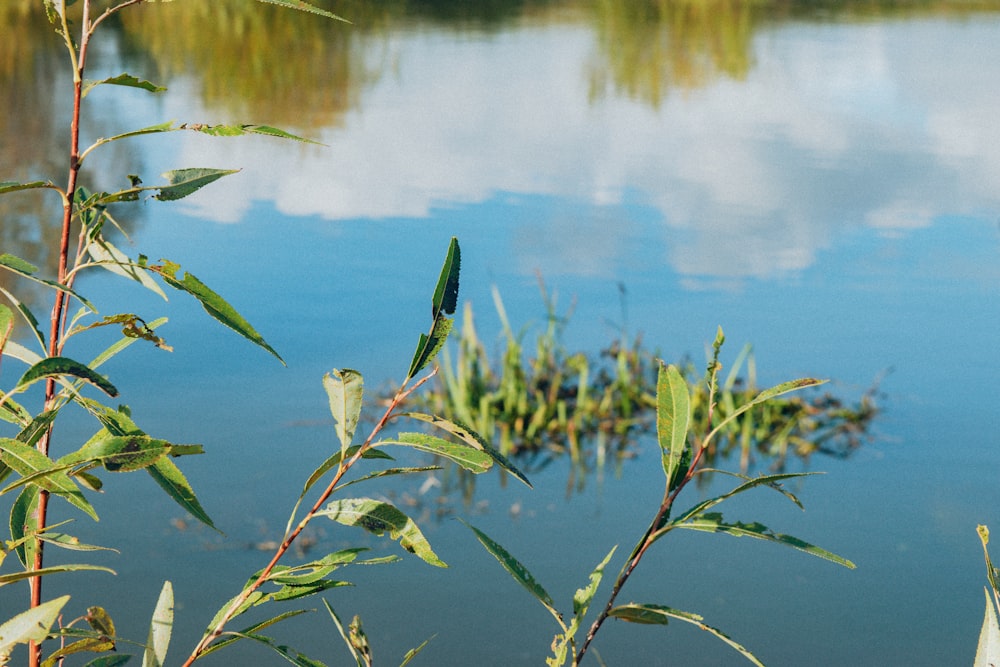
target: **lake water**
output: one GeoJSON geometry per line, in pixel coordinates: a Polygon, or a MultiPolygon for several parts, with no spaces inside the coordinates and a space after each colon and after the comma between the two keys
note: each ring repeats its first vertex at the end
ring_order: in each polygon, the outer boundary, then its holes
{"type": "MultiPolygon", "coordinates": [[[[204,442],[206,455],[183,460],[185,471],[225,538],[193,526],[178,531],[180,512],[147,478],[112,478],[96,504],[103,521],[73,526],[82,537],[124,550],[122,556],[95,557],[120,573],[47,580],[50,594],[66,586],[80,606],[106,605],[124,636],[141,638],[163,579],[174,581],[179,616],[171,658],[184,656],[213,612],[270,556],[253,545],[279,536],[302,481],[335,445],[320,377],[332,367],[360,368],[372,393],[405,373],[450,236],[458,236],[463,250],[461,301],[472,300],[484,339],[500,331],[489,293],[497,285],[515,327],[543,321],[536,271],[565,306],[577,302],[566,345],[596,353],[625,325],[670,359],[700,358],[719,324],[727,331],[726,364],[751,341],[764,384],[808,375],[832,379],[832,392],[854,399],[889,369],[871,441],[846,461],[814,458],[808,468],[828,472],[796,485],[805,513],[773,494],[747,495],[726,511],[727,519],[756,520],[852,559],[854,572],[769,544],[701,534],[672,536],[655,546],[619,601],[656,602],[701,614],[770,665],[971,665],[983,612],[984,567],[976,524],[1000,525],[1000,442],[994,390],[1000,295],[1000,14],[948,5],[892,11],[868,3],[820,8],[733,2],[636,6],[564,2],[485,4],[477,10],[450,3],[387,4],[379,10],[337,6],[354,27],[253,7],[234,16],[154,4],[109,28],[91,76],[125,70],[169,87],[156,98],[130,89],[94,91],[85,132],[90,139],[157,122],[261,122],[302,133],[324,146],[179,133],[136,140],[113,154],[112,185],[137,172],[149,184],[170,167],[241,167],[243,171],[186,200],[122,211],[136,252],[173,259],[227,297],[286,359],[288,369],[206,319],[198,306],[178,295],[167,304],[115,281],[84,281],[81,290],[110,309],[171,317],[164,334],[175,353],[141,349],[108,370],[145,431],[179,442],[204,442]]],[[[436,494],[417,479],[366,490],[414,502],[411,508],[448,571],[413,560],[345,574],[358,586],[325,596],[344,619],[360,612],[379,661],[398,662],[406,650],[435,635],[415,665],[542,664],[556,626],[454,519],[435,520],[436,494]]],[[[495,537],[530,568],[564,609],[610,546],[620,544],[614,572],[654,511],[663,487],[655,443],[640,442],[636,457],[568,494],[565,463],[532,475],[535,491],[486,476],[469,507],[452,497],[446,506],[495,537]]],[[[59,145],[67,78],[37,21],[9,16],[3,32],[27,35],[3,64],[0,179],[62,175],[62,162],[44,151],[59,145]]],[[[643,627],[610,622],[593,645],[608,665],[745,665],[734,651],[691,626],[643,627]]],[[[272,634],[331,665],[346,656],[324,611],[272,634]]],[[[49,266],[30,210],[0,218],[1,249],[49,266]]],[[[379,555],[393,548],[332,524],[316,534],[322,548],[369,543],[379,555]]],[[[205,664],[279,664],[250,646],[205,664]]],[[[0,595],[0,617],[23,604],[6,589],[0,595]]],[[[73,423],[56,435],[86,437],[90,424],[73,423]]],[[[719,480],[687,499],[727,487],[719,480]]]]}

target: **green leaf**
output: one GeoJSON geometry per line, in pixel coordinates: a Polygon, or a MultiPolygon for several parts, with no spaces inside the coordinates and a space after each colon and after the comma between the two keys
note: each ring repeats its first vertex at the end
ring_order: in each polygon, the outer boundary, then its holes
{"type": "Polygon", "coordinates": [[[23,183],[12,181],[4,181],[0,183],[0,195],[12,192],[32,189],[45,188],[58,189],[56,185],[51,181],[36,181],[23,183]]]}
{"type": "Polygon", "coordinates": [[[349,486],[373,479],[389,476],[401,475],[441,470],[441,466],[421,466],[417,467],[408,467],[392,468],[370,472],[358,478],[340,484],[335,488],[339,491],[349,486]]]}
{"type": "Polygon", "coordinates": [[[854,563],[823,549],[791,536],[773,532],[765,526],[757,522],[748,523],[738,522],[730,524],[724,522],[721,513],[706,513],[692,517],[683,523],[673,524],[678,528],[682,528],[705,532],[714,532],[730,534],[736,537],[747,536],[782,544],[852,569],[856,567],[854,563]]]}
{"type": "Polygon", "coordinates": [[[114,623],[109,614],[101,607],[94,606],[87,609],[86,620],[93,630],[109,637],[115,636],[116,634],[114,623]]]}
{"type": "Polygon", "coordinates": [[[159,86],[126,73],[122,74],[97,81],[89,80],[84,82],[82,89],[82,95],[86,96],[90,90],[99,85],[105,84],[139,88],[154,93],[162,92],[167,90],[165,87],[159,86]]]}
{"type": "MultiPolygon", "coordinates": [[[[49,458],[37,450],[18,441],[0,437],[0,460],[23,477],[50,470],[59,467],[49,458]]],[[[52,493],[60,495],[73,505],[97,521],[99,516],[75,483],[63,469],[48,475],[36,478],[34,483],[52,493]]]]}
{"type": "Polygon", "coordinates": [[[323,603],[331,618],[341,637],[355,661],[358,667],[363,667],[363,664],[349,638],[339,617],[325,599],[323,599],[323,603]]]}
{"type": "Polygon", "coordinates": [[[83,667],[119,667],[127,663],[130,659],[132,655],[124,654],[119,655],[101,656],[85,664],[83,667]]]}
{"type": "Polygon", "coordinates": [[[258,642],[271,649],[288,662],[299,667],[326,667],[321,661],[314,660],[292,648],[285,645],[279,645],[272,638],[257,634],[251,633],[244,633],[234,632],[233,635],[258,642]]]}
{"type": "Polygon", "coordinates": [[[255,606],[271,601],[279,602],[293,600],[313,595],[332,588],[348,586],[353,585],[345,581],[325,580],[321,580],[306,584],[284,585],[278,591],[264,595],[260,600],[255,603],[255,606]]]}
{"type": "Polygon", "coordinates": [[[42,663],[42,667],[53,667],[64,664],[63,660],[64,656],[86,652],[103,652],[115,650],[115,641],[109,636],[95,636],[86,638],[67,644],[62,648],[51,653],[42,663]]]}
{"type": "Polygon", "coordinates": [[[387,440],[379,441],[376,445],[401,445],[443,457],[476,474],[484,473],[493,466],[493,458],[483,450],[461,443],[457,443],[426,434],[405,432],[399,434],[395,440],[387,440]]]}
{"type": "Polygon", "coordinates": [[[425,648],[434,637],[432,637],[423,641],[420,645],[407,651],[402,662],[400,663],[400,667],[404,667],[425,648]]]}
{"type": "Polygon", "coordinates": [[[93,312],[98,312],[96,308],[87,300],[71,289],[57,282],[38,277],[34,274],[39,269],[23,259],[5,253],[0,255],[0,266],[29,279],[70,295],[77,299],[93,312]]]}
{"type": "Polygon", "coordinates": [[[574,616],[581,619],[585,616],[594,597],[602,579],[604,568],[611,559],[618,546],[612,548],[606,556],[597,566],[589,576],[589,582],[586,587],[578,589],[574,595],[573,602],[574,616]]]}
{"type": "Polygon", "coordinates": [[[47,636],[50,629],[57,619],[62,608],[69,600],[71,596],[65,595],[41,604],[17,615],[0,625],[0,656],[7,656],[16,645],[43,641],[47,636]]]}
{"type": "Polygon", "coordinates": [[[145,651],[143,656],[142,667],[160,667],[164,664],[172,632],[174,617],[174,599],[171,581],[165,581],[156,605],[151,622],[145,651]]]}
{"type": "MultiPolygon", "coordinates": [[[[351,458],[360,446],[354,446],[349,448],[346,452],[337,452],[324,461],[310,476],[305,484],[300,496],[300,500],[308,491],[324,474],[337,465],[346,458],[351,458]]],[[[371,459],[376,459],[393,460],[392,457],[376,449],[369,448],[362,454],[362,458],[371,459]]]]}
{"type": "Polygon", "coordinates": [[[23,303],[11,292],[0,285],[0,292],[6,297],[9,302],[17,308],[21,315],[23,320],[29,325],[30,331],[42,350],[46,349],[45,339],[40,330],[38,321],[31,310],[23,303]]]}
{"type": "Polygon", "coordinates": [[[432,318],[436,320],[442,312],[449,315],[454,314],[457,304],[461,256],[457,238],[452,237],[446,258],[435,289],[432,301],[432,318]]]}
{"type": "Polygon", "coordinates": [[[117,549],[81,543],[77,537],[59,533],[43,532],[37,535],[38,539],[58,547],[73,551],[108,551],[116,553],[120,553],[117,549]]]}
{"type": "MultiPolygon", "coordinates": [[[[707,510],[736,495],[758,486],[765,486],[773,489],[786,496],[802,510],[802,505],[798,498],[780,486],[778,482],[790,479],[822,474],[824,473],[811,472],[813,473],[784,473],[747,478],[741,475],[733,474],[745,479],[745,482],[726,493],[706,500],[696,505],[673,520],[670,525],[679,524],[696,515],[701,514],[707,510]]],[[[658,539],[658,535],[653,539],[658,539]]]]}
{"type": "Polygon", "coordinates": [[[272,4],[291,9],[294,9],[323,16],[335,20],[341,21],[346,23],[350,23],[348,20],[339,16],[313,6],[301,0],[257,0],[261,3],[272,4]]]}
{"type": "Polygon", "coordinates": [[[24,444],[35,447],[40,439],[47,431],[57,416],[59,411],[56,409],[51,409],[42,412],[31,419],[30,423],[26,424],[18,434],[16,439],[24,444]]]}
{"type": "Polygon", "coordinates": [[[986,598],[986,606],[985,615],[979,639],[973,667],[994,667],[1000,663],[1000,626],[994,601],[991,596],[989,590],[984,587],[986,598]]]}
{"type": "Polygon", "coordinates": [[[245,635],[255,634],[260,630],[264,629],[281,621],[310,612],[310,610],[300,609],[289,611],[261,622],[239,631],[241,636],[232,636],[212,644],[201,654],[203,657],[245,638],[245,635]]]}
{"type": "Polygon", "coordinates": [[[474,532],[478,540],[512,577],[548,610],[564,628],[561,616],[555,607],[554,601],[544,588],[535,579],[528,569],[500,545],[483,532],[459,518],[459,520],[474,532]]]}
{"type": "Polygon", "coordinates": [[[391,504],[367,498],[356,498],[333,501],[317,514],[349,526],[359,526],[372,533],[380,536],[388,532],[392,540],[398,540],[404,549],[432,565],[440,567],[448,567],[435,554],[415,522],[391,504]]]}
{"type": "Polygon", "coordinates": [[[174,201],[185,197],[199,190],[209,184],[227,175],[235,174],[240,170],[228,170],[204,168],[189,168],[169,171],[162,174],[168,180],[168,185],[158,187],[159,192],[154,198],[164,201],[174,201]]]}
{"type": "Polygon", "coordinates": [[[184,124],[176,128],[192,130],[212,136],[230,137],[257,134],[319,145],[324,145],[319,142],[305,138],[271,126],[247,124],[226,125],[184,124]]]}
{"type": "Polygon", "coordinates": [[[341,444],[341,448],[344,452],[351,445],[361,412],[363,395],[363,376],[358,372],[351,369],[335,369],[323,376],[323,385],[328,395],[331,412],[336,424],[336,432],[341,444]]]}
{"type": "Polygon", "coordinates": [[[731,422],[755,406],[781,395],[804,388],[823,384],[827,381],[813,378],[803,378],[782,383],[761,392],[749,402],[741,406],[718,424],[705,439],[706,444],[731,422]]]}
{"type": "Polygon", "coordinates": [[[69,462],[73,463],[94,462],[99,463],[110,472],[130,472],[151,466],[171,452],[172,444],[167,441],[153,438],[146,435],[136,435],[116,436],[106,435],[102,437],[93,438],[78,450],[70,455],[61,458],[59,462],[69,462]]]}
{"type": "Polygon", "coordinates": [[[484,452],[505,470],[529,487],[533,488],[526,476],[522,473],[504,456],[486,442],[484,438],[470,428],[460,423],[424,413],[403,413],[404,416],[428,423],[455,436],[472,447],[484,452]]]}
{"type": "Polygon", "coordinates": [[[453,320],[445,317],[440,317],[434,320],[430,334],[420,334],[417,347],[406,379],[412,378],[437,356],[445,343],[453,325],[453,320]]]}
{"type": "Polygon", "coordinates": [[[145,267],[132,262],[128,256],[113,245],[102,238],[88,245],[88,253],[100,266],[110,272],[137,282],[149,290],[157,294],[166,301],[166,295],[156,281],[151,278],[145,267]]]}
{"type": "Polygon", "coordinates": [[[747,649],[717,629],[704,623],[703,618],[699,615],[660,605],[632,603],[615,607],[609,612],[609,616],[615,617],[625,621],[644,624],[654,624],[667,625],[669,619],[672,618],[692,624],[712,634],[736,650],[748,660],[759,667],[764,667],[762,663],[747,649]]]}
{"type": "Polygon", "coordinates": [[[690,424],[690,400],[687,383],[675,365],[666,365],[660,361],[657,384],[657,436],[668,489],[673,491],[680,480],[676,477],[687,443],[687,437],[690,424]]]}
{"type": "Polygon", "coordinates": [[[13,330],[14,320],[13,311],[6,305],[0,303],[0,352],[1,354],[13,330]]]}
{"type": "Polygon", "coordinates": [[[118,390],[107,379],[81,363],[65,357],[47,357],[30,367],[17,383],[17,390],[21,391],[34,382],[51,377],[62,376],[68,376],[83,380],[96,386],[113,398],[118,395],[118,390]]]}
{"type": "Polygon", "coordinates": [[[210,316],[240,335],[268,351],[284,365],[284,361],[281,357],[263,338],[229,303],[190,273],[185,272],[182,279],[176,278],[180,267],[173,263],[165,262],[164,265],[147,265],[147,269],[153,271],[159,275],[171,286],[178,290],[186,292],[195,297],[210,316]]]}
{"type": "Polygon", "coordinates": [[[38,530],[38,525],[36,512],[40,489],[36,486],[29,486],[21,490],[11,509],[10,516],[10,533],[13,540],[18,543],[16,550],[17,555],[23,567],[28,568],[33,568],[37,546],[32,537],[38,530]]]}
{"type": "Polygon", "coordinates": [[[163,458],[145,469],[169,496],[195,518],[215,530],[215,525],[200,504],[192,488],[178,467],[168,458],[163,458]]]}
{"type": "Polygon", "coordinates": [[[55,573],[85,571],[98,571],[105,572],[115,575],[115,571],[107,567],[84,564],[63,564],[63,565],[48,567],[36,570],[25,570],[4,575],[0,575],[0,586],[1,586],[35,577],[44,576],[55,573]]]}

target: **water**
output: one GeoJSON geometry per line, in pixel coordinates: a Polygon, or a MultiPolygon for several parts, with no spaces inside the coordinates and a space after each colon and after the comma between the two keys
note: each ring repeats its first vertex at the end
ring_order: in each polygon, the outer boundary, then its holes
{"type": "MultiPolygon", "coordinates": [[[[210,616],[268,556],[252,546],[277,536],[302,481],[335,444],[319,377],[333,366],[362,369],[371,391],[405,372],[449,238],[458,235],[463,249],[462,299],[474,302],[482,335],[499,331],[488,291],[497,284],[516,327],[541,320],[536,270],[565,305],[578,299],[566,344],[596,352],[624,324],[672,359],[699,355],[721,323],[729,341],[726,362],[751,341],[765,383],[807,375],[833,378],[833,391],[854,398],[889,368],[874,440],[847,461],[813,460],[809,468],[828,471],[797,486],[805,514],[773,493],[746,497],[726,511],[726,519],[753,520],[828,548],[858,563],[855,572],[768,544],[700,534],[671,536],[651,552],[620,600],[661,603],[701,614],[770,664],[970,664],[982,616],[983,568],[976,523],[1000,525],[994,385],[1000,238],[996,123],[1000,21],[996,14],[925,11],[862,18],[850,9],[826,14],[740,9],[632,21],[580,3],[503,10],[498,17],[450,17],[386,9],[357,23],[302,32],[311,21],[273,24],[273,41],[291,73],[254,88],[256,41],[241,60],[222,24],[217,42],[176,32],[181,49],[217,51],[203,78],[185,68],[156,29],[155,12],[123,29],[94,63],[98,71],[159,74],[170,91],[155,99],[131,90],[97,90],[92,137],[173,118],[181,122],[267,122],[313,137],[327,146],[174,134],[135,143],[115,156],[150,183],[168,167],[241,166],[244,171],[178,204],[147,203],[129,224],[135,251],[173,259],[230,299],[288,361],[288,369],[206,320],[199,307],[177,294],[168,305],[113,281],[95,280],[81,286],[95,302],[123,302],[122,310],[171,316],[165,334],[175,353],[143,349],[109,370],[145,430],[178,442],[205,442],[207,454],[181,463],[225,537],[170,525],[182,513],[147,480],[112,477],[96,504],[104,520],[73,527],[81,536],[125,552],[95,559],[120,573],[58,579],[82,606],[104,603],[126,637],[142,637],[162,579],[174,581],[180,613],[172,658],[185,652],[210,616]],[[626,313],[619,302],[619,282],[627,287],[626,313]]],[[[367,490],[417,498],[424,529],[449,571],[410,561],[345,574],[359,586],[326,595],[343,619],[360,612],[379,660],[399,660],[406,649],[437,633],[421,658],[427,664],[541,664],[556,626],[454,520],[433,520],[433,491],[421,497],[420,480],[367,490]]],[[[523,559],[562,607],[612,545],[627,553],[661,495],[656,446],[643,442],[637,458],[570,494],[560,465],[532,476],[536,490],[480,479],[473,507],[448,504],[523,559]]],[[[608,664],[707,665],[741,663],[732,650],[690,627],[649,628],[612,623],[594,645],[608,664]]],[[[339,641],[323,612],[272,633],[329,663],[343,658],[339,641]]],[[[9,118],[25,119],[46,93],[8,83],[9,118]]],[[[317,536],[326,548],[369,543],[379,555],[392,549],[331,526],[317,536]]],[[[37,252],[7,217],[0,228],[4,252],[37,252]]],[[[268,660],[255,648],[214,661],[268,660]]],[[[21,156],[7,126],[0,155],[21,156]]],[[[85,435],[84,425],[71,425],[60,435],[85,435]]],[[[6,591],[0,607],[21,608],[6,591]]]]}

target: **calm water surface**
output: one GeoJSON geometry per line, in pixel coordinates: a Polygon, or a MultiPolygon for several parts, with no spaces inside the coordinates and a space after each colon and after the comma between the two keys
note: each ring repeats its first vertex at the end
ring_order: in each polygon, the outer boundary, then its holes
{"type": "MultiPolygon", "coordinates": [[[[97,506],[104,520],[77,532],[126,552],[104,559],[120,576],[66,579],[80,605],[105,604],[125,636],[142,637],[162,579],[173,580],[180,612],[174,650],[179,659],[215,610],[267,559],[251,545],[278,536],[300,483],[334,445],[320,376],[332,367],[361,368],[372,391],[404,373],[449,237],[458,235],[463,249],[462,299],[473,301],[483,336],[499,331],[488,290],[499,287],[515,326],[537,324],[543,316],[536,271],[565,306],[578,303],[565,342],[596,353],[624,325],[672,359],[700,355],[720,324],[727,333],[729,362],[744,342],[753,342],[763,382],[808,375],[832,378],[836,393],[855,398],[886,370],[884,407],[871,442],[847,461],[811,460],[809,468],[828,471],[797,486],[805,514],[773,493],[746,497],[726,511],[727,519],[757,520],[853,559],[855,572],[767,544],[696,534],[664,540],[630,583],[621,601],[656,602],[699,613],[772,665],[970,665],[982,616],[983,565],[975,524],[1000,524],[1000,456],[995,402],[1000,246],[1000,15],[929,12],[868,16],[731,9],[729,19],[693,11],[628,20],[611,10],[569,3],[510,10],[497,18],[376,13],[352,27],[337,26],[285,44],[285,23],[273,24],[275,48],[289,47],[290,82],[253,68],[257,47],[233,61],[228,38],[165,37],[153,11],[117,30],[94,67],[160,77],[170,90],[155,99],[131,90],[94,92],[90,137],[162,121],[271,123],[308,135],[326,146],[178,134],[136,143],[114,156],[150,183],[166,168],[242,166],[242,172],[178,204],[147,203],[129,223],[135,251],[174,259],[229,298],[288,361],[287,369],[205,320],[198,307],[177,295],[168,306],[115,282],[91,281],[82,287],[98,303],[114,298],[139,313],[169,313],[172,355],[144,349],[110,372],[146,431],[180,442],[205,442],[207,455],[185,461],[187,474],[226,538],[169,523],[181,514],[147,479],[111,479],[97,506]],[[170,49],[218,49],[201,77],[170,49]],[[617,285],[627,288],[624,315],[617,285]]],[[[458,522],[433,520],[436,491],[421,495],[417,480],[368,491],[410,500],[447,571],[410,561],[346,575],[359,586],[326,596],[343,618],[360,612],[379,661],[391,661],[436,632],[421,664],[542,664],[555,627],[458,522]]],[[[532,477],[536,490],[480,479],[473,505],[448,504],[515,552],[563,607],[613,543],[626,552],[660,499],[658,452],[644,441],[636,458],[587,481],[584,493],[567,493],[565,467],[554,466],[532,477]]],[[[741,665],[739,655],[692,627],[647,628],[614,623],[594,645],[608,665],[741,665]]],[[[44,108],[34,146],[58,145],[60,109],[16,67],[6,74],[7,106],[23,122],[44,108]]],[[[330,664],[344,656],[332,626],[318,614],[274,634],[330,664]]],[[[37,232],[10,213],[0,224],[2,248],[46,265],[37,232]]],[[[30,154],[7,127],[0,142],[3,177],[30,154]]],[[[368,543],[366,536],[324,526],[321,547],[368,543]]],[[[207,663],[270,659],[255,650],[207,663]]],[[[46,81],[66,83],[54,65],[46,81]]]]}

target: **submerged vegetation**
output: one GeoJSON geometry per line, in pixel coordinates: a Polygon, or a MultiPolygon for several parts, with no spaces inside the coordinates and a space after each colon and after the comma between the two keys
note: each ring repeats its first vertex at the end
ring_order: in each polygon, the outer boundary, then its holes
{"type": "MultiPolygon", "coordinates": [[[[546,464],[551,458],[568,454],[576,465],[594,459],[599,467],[609,457],[631,456],[639,439],[650,434],[655,424],[658,353],[646,347],[641,336],[629,337],[624,331],[596,356],[566,349],[561,337],[572,313],[557,314],[556,302],[541,285],[546,312],[545,325],[530,342],[527,328],[514,332],[499,293],[494,287],[493,300],[502,328],[499,351],[493,356],[478,332],[471,304],[466,304],[455,350],[446,348],[442,356],[442,369],[430,390],[416,398],[424,408],[470,426],[493,441],[504,455],[514,455],[531,467],[546,464]]],[[[865,442],[873,419],[878,415],[876,384],[852,404],[828,391],[778,397],[726,424],[702,455],[708,464],[738,455],[742,473],[760,465],[782,473],[792,459],[807,461],[814,453],[845,458],[865,442]]],[[[679,363],[680,372],[690,386],[693,433],[708,433],[711,418],[723,421],[740,411],[759,394],[754,355],[749,344],[743,348],[720,383],[713,416],[708,389],[699,379],[693,362],[679,363]]]]}

